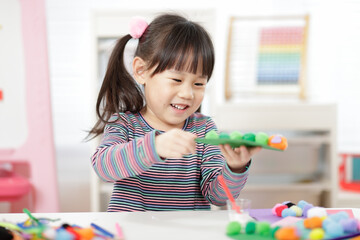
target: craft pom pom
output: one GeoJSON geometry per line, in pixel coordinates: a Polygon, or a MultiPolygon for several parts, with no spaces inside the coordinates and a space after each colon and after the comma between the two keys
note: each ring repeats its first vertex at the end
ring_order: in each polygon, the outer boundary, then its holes
{"type": "Polygon", "coordinates": [[[299,240],[300,238],[297,233],[297,231],[295,227],[285,227],[283,228],[278,230],[275,234],[275,238],[279,240],[299,240]]]}
{"type": "Polygon", "coordinates": [[[288,216],[296,217],[296,212],[294,210],[287,208],[286,208],[282,211],[281,216],[284,217],[290,217],[288,216]]]}
{"type": "Polygon", "coordinates": [[[317,216],[318,217],[322,217],[327,216],[327,213],[325,208],[321,207],[314,207],[310,209],[307,212],[307,217],[309,218],[317,216]]]}
{"type": "Polygon", "coordinates": [[[277,203],[272,209],[272,211],[273,215],[277,215],[276,210],[276,208],[283,205],[284,204],[277,203]]]}
{"type": "Polygon", "coordinates": [[[320,240],[324,238],[325,234],[324,230],[320,228],[315,228],[317,229],[314,229],[310,232],[309,237],[312,240],[320,240]]]}
{"type": "Polygon", "coordinates": [[[358,224],[356,219],[352,219],[351,218],[347,219],[343,219],[339,222],[341,226],[342,224],[342,226],[344,230],[344,232],[349,233],[356,233],[358,230],[358,224]]]}
{"type": "Polygon", "coordinates": [[[228,235],[235,235],[240,233],[241,229],[241,225],[240,223],[236,221],[234,221],[230,222],[227,226],[226,231],[228,235]]]}
{"type": "Polygon", "coordinates": [[[280,205],[282,206],[278,206],[275,210],[277,216],[281,217],[282,216],[282,212],[283,210],[289,208],[285,205],[280,205]]]}

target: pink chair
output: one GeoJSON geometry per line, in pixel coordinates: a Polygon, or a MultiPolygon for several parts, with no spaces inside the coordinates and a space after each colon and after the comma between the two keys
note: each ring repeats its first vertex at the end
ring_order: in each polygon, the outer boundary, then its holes
{"type": "MultiPolygon", "coordinates": [[[[19,169],[28,169],[28,163],[19,163],[11,164],[13,163],[2,162],[0,165],[0,201],[4,201],[12,203],[21,201],[22,207],[33,208],[33,201],[31,193],[32,186],[29,179],[19,172],[19,169]]],[[[12,204],[10,211],[13,212],[18,212],[22,209],[17,209],[15,204],[12,204]]]]}
{"type": "Polygon", "coordinates": [[[11,75],[11,82],[0,82],[1,96],[0,101],[0,201],[6,201],[11,202],[11,212],[22,212],[23,207],[28,207],[31,212],[59,212],[59,206],[56,165],[52,126],[50,88],[49,82],[45,10],[45,0],[30,0],[25,1],[17,0],[0,2],[0,8],[5,9],[2,21],[2,35],[0,42],[1,57],[5,57],[3,70],[0,74],[1,79],[11,75]],[[1,168],[2,163],[7,163],[8,168],[1,168]],[[13,36],[17,31],[21,32],[13,36]]]}

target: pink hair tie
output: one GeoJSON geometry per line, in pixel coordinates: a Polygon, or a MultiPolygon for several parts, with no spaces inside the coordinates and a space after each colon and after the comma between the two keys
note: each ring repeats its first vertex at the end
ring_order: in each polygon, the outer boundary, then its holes
{"type": "Polygon", "coordinates": [[[140,17],[133,17],[130,23],[130,36],[131,34],[132,38],[137,39],[141,37],[148,26],[148,24],[144,18],[140,17]]]}

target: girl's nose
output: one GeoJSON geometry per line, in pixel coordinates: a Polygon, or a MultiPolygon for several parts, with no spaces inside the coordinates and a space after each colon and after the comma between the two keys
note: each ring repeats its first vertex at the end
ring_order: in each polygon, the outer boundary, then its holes
{"type": "Polygon", "coordinates": [[[178,94],[181,98],[188,99],[193,99],[194,97],[192,86],[188,86],[187,84],[184,84],[181,88],[178,94]]]}

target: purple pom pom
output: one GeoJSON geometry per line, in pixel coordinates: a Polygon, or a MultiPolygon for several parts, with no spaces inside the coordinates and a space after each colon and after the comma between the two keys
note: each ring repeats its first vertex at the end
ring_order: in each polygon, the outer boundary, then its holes
{"type": "Polygon", "coordinates": [[[344,230],[344,232],[349,233],[353,233],[357,232],[358,226],[358,225],[357,221],[358,220],[350,218],[352,219],[344,219],[340,220],[340,226],[341,224],[344,230]]]}
{"type": "Polygon", "coordinates": [[[276,135],[271,139],[271,143],[281,143],[282,140],[280,135],[276,135]]]}
{"type": "Polygon", "coordinates": [[[307,214],[308,210],[309,210],[314,207],[312,204],[306,204],[303,208],[303,216],[307,217],[307,214]]]}

